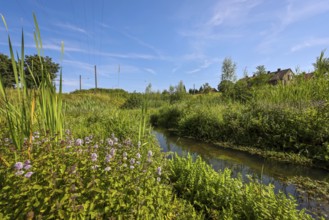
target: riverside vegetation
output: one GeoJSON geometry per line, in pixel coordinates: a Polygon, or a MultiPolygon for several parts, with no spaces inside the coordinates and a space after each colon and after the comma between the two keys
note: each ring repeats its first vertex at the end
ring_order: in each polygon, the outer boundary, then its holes
{"type": "MultiPolygon", "coordinates": [[[[230,116],[227,109],[225,114],[214,114],[226,108],[217,103],[217,97],[195,97],[184,103],[177,103],[173,106],[155,110],[149,107],[158,107],[166,102],[179,100],[179,96],[166,96],[162,98],[147,91],[144,95],[135,94],[131,95],[122,91],[110,92],[96,90],[91,92],[68,94],[61,94],[61,72],[59,92],[56,91],[46,69],[42,68],[42,42],[35,16],[35,36],[42,73],[40,84],[33,89],[26,89],[24,65],[24,37],[22,37],[22,47],[20,55],[20,61],[17,66],[9,37],[9,46],[17,89],[4,89],[1,78],[0,89],[1,114],[0,169],[0,219],[7,219],[312,219],[305,211],[296,209],[296,203],[292,197],[287,198],[283,193],[275,194],[271,185],[267,186],[255,180],[251,180],[247,183],[240,178],[231,178],[231,172],[227,169],[220,173],[216,172],[199,158],[193,161],[191,157],[183,158],[176,156],[170,161],[161,151],[151,131],[148,116],[152,113],[152,122],[161,125],[165,122],[164,117],[169,117],[170,127],[179,128],[183,134],[193,135],[192,129],[202,132],[196,137],[212,140],[218,136],[208,128],[222,130],[218,126],[227,117],[232,117],[230,128],[237,128],[244,112],[248,112],[245,106],[235,103],[230,104],[235,109],[230,116]],[[193,99],[198,99],[204,107],[193,113],[193,99]],[[188,129],[183,122],[196,126],[188,129]]],[[[317,152],[301,144],[300,150],[307,149],[310,153],[317,152]]],[[[326,161],[324,156],[319,153],[316,158],[322,161],[326,161]]],[[[256,109],[249,117],[262,111],[256,109]]],[[[243,127],[238,137],[242,137],[244,133],[243,127]]],[[[285,147],[289,149],[296,145],[292,144],[285,147]]],[[[256,121],[251,128],[260,123],[256,121]]],[[[305,111],[307,115],[313,112],[305,111]]]]}

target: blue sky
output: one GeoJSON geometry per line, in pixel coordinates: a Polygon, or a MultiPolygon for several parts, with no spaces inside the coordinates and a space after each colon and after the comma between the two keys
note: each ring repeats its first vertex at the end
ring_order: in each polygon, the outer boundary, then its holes
{"type": "MultiPolygon", "coordinates": [[[[246,67],[250,77],[258,65],[265,65],[267,70],[274,71],[278,68],[290,68],[294,71],[297,66],[303,71],[313,71],[312,64],[321,51],[329,47],[329,0],[202,0],[165,0],[161,1],[147,0],[130,1],[124,0],[117,1],[109,0],[61,0],[53,1],[31,0],[0,0],[0,12],[6,19],[15,50],[20,51],[21,32],[24,28],[26,54],[36,54],[33,38],[34,27],[32,13],[36,14],[40,26],[45,56],[50,56],[56,62],[60,63],[60,45],[63,40],[65,47],[64,59],[61,63],[63,67],[64,91],[69,92],[79,88],[79,75],[82,75],[82,87],[86,89],[94,87],[94,65],[97,65],[98,79],[98,87],[107,88],[122,88],[130,92],[144,90],[148,83],[152,84],[153,91],[168,89],[170,85],[176,85],[182,79],[187,88],[199,87],[207,82],[216,89],[220,80],[222,60],[227,56],[237,63],[237,77],[241,78],[246,67]],[[119,64],[121,73],[117,73],[119,64]]],[[[0,24],[0,52],[8,55],[7,33],[3,24],[0,24]]]]}

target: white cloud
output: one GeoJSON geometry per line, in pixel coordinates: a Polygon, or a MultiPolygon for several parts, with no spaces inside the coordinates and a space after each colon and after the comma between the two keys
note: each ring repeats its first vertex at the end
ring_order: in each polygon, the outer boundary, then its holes
{"type": "Polygon", "coordinates": [[[176,73],[179,68],[178,65],[176,68],[175,66],[172,70],[172,73],[176,73]]]}
{"type": "Polygon", "coordinates": [[[55,25],[64,29],[77,32],[85,34],[87,34],[87,31],[81,28],[71,24],[67,23],[56,23],[55,25]]]}
{"type": "MultiPolygon", "coordinates": [[[[327,0],[307,1],[309,0],[286,0],[286,4],[283,8],[279,8],[272,16],[273,20],[272,20],[270,28],[265,30],[260,34],[265,37],[261,41],[257,47],[259,52],[264,52],[273,50],[275,44],[284,36],[283,32],[289,27],[296,23],[309,19],[320,14],[325,13],[329,11],[329,4],[327,0]]],[[[291,51],[295,51],[301,48],[306,47],[310,44],[317,44],[314,42],[304,42],[303,45],[297,45],[292,47],[291,51]]]]}
{"type": "Polygon", "coordinates": [[[212,60],[207,60],[207,59],[202,62],[204,63],[198,66],[198,67],[192,70],[186,72],[186,73],[191,74],[199,72],[202,70],[206,69],[212,64],[218,61],[218,59],[216,58],[212,60]]]}
{"type": "Polygon", "coordinates": [[[63,60],[64,64],[74,67],[85,70],[86,71],[93,71],[94,69],[94,65],[92,65],[88,63],[83,62],[75,60],[63,60]]]}
{"type": "Polygon", "coordinates": [[[213,14],[206,24],[210,27],[212,28],[223,24],[231,26],[232,25],[239,25],[244,22],[245,22],[248,17],[251,10],[257,6],[262,3],[262,0],[232,0],[230,1],[219,1],[217,5],[214,8],[213,14]]]}
{"type": "Polygon", "coordinates": [[[281,16],[281,19],[283,27],[285,27],[288,25],[299,21],[308,19],[310,17],[329,11],[329,4],[327,0],[321,0],[313,1],[303,0],[305,1],[299,0],[289,0],[287,5],[285,10],[283,16],[281,16]]]}
{"type": "Polygon", "coordinates": [[[144,68],[145,72],[146,70],[147,72],[153,74],[151,75],[156,75],[156,71],[150,68],[144,68]]]}
{"type": "Polygon", "coordinates": [[[127,37],[133,40],[139,44],[140,45],[149,49],[159,56],[162,56],[160,50],[149,44],[140,39],[125,32],[123,34],[127,37]]]}
{"type": "Polygon", "coordinates": [[[291,48],[291,52],[295,52],[306,48],[318,46],[323,46],[327,48],[329,47],[329,38],[318,38],[314,39],[310,39],[296,45],[291,48]]]}

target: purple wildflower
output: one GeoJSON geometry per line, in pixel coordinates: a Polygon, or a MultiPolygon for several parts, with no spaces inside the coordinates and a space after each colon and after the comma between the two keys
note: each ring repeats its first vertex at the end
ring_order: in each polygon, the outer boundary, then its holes
{"type": "Polygon", "coordinates": [[[8,138],[4,138],[4,142],[9,142],[11,140],[8,138]]]}
{"type": "Polygon", "coordinates": [[[18,176],[22,175],[24,172],[25,171],[20,170],[16,172],[15,175],[18,176]]]}
{"type": "Polygon", "coordinates": [[[118,138],[115,137],[114,140],[114,144],[117,144],[118,142],[118,138]]]}
{"type": "Polygon", "coordinates": [[[127,157],[127,152],[124,152],[123,155],[123,157],[127,157]]]}
{"type": "Polygon", "coordinates": [[[25,168],[23,169],[28,170],[32,168],[32,165],[28,164],[23,167],[25,168]]]}
{"type": "Polygon", "coordinates": [[[111,148],[110,153],[112,157],[114,157],[116,152],[116,149],[115,148],[111,148]]]}
{"type": "Polygon", "coordinates": [[[71,133],[72,132],[68,129],[66,129],[65,132],[66,135],[70,135],[71,133]]]}
{"type": "Polygon", "coordinates": [[[111,170],[111,167],[106,167],[104,170],[107,172],[111,170]]]}
{"type": "Polygon", "coordinates": [[[160,182],[161,180],[161,178],[159,177],[157,177],[157,181],[160,182]]]}
{"type": "Polygon", "coordinates": [[[130,163],[132,166],[135,162],[135,159],[133,158],[130,159],[130,163]]]}
{"type": "Polygon", "coordinates": [[[87,135],[87,137],[85,137],[85,143],[88,144],[90,143],[90,139],[87,135]]]}
{"type": "Polygon", "coordinates": [[[135,168],[132,164],[130,167],[130,169],[134,169],[135,168]]]}
{"type": "Polygon", "coordinates": [[[33,172],[27,172],[24,176],[24,177],[29,178],[32,176],[33,172]]]}
{"type": "Polygon", "coordinates": [[[96,149],[100,148],[99,147],[98,144],[95,144],[93,147],[96,149]]]}
{"type": "Polygon", "coordinates": [[[161,175],[161,171],[162,171],[161,167],[158,167],[157,169],[157,173],[160,177],[161,175]]]}
{"type": "Polygon", "coordinates": [[[140,161],[136,161],[136,164],[139,165],[140,165],[140,161]]]}
{"type": "Polygon", "coordinates": [[[151,163],[152,161],[151,157],[152,157],[153,154],[151,150],[149,150],[148,153],[148,157],[147,161],[151,163]]]}
{"type": "Polygon", "coordinates": [[[31,163],[31,161],[30,160],[26,160],[24,163],[24,165],[30,165],[31,163]]]}
{"type": "Polygon", "coordinates": [[[126,146],[130,146],[132,143],[130,139],[129,138],[125,140],[124,143],[126,146]]]}
{"type": "Polygon", "coordinates": [[[136,156],[137,159],[140,159],[141,158],[141,154],[139,153],[137,153],[136,156]]]}
{"type": "Polygon", "coordinates": [[[83,140],[81,139],[76,139],[75,144],[77,146],[81,146],[83,144],[83,140]]]}
{"type": "Polygon", "coordinates": [[[14,166],[16,170],[21,170],[23,167],[23,163],[21,162],[17,162],[17,164],[16,162],[14,166]]]}
{"type": "Polygon", "coordinates": [[[107,144],[110,146],[114,146],[112,145],[114,144],[112,139],[108,138],[107,140],[107,144]]]}
{"type": "Polygon", "coordinates": [[[39,137],[40,139],[40,133],[37,131],[33,133],[34,137],[38,139],[39,137]]]}
{"type": "Polygon", "coordinates": [[[105,158],[105,160],[108,164],[112,158],[113,157],[109,154],[107,154],[105,158]]]}
{"type": "Polygon", "coordinates": [[[91,159],[93,162],[97,161],[97,159],[98,155],[96,153],[92,153],[91,155],[91,159]]]}

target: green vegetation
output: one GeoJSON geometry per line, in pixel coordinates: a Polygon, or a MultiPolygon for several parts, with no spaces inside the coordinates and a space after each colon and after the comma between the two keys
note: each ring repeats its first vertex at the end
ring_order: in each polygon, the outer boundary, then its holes
{"type": "MultiPolygon", "coordinates": [[[[241,79],[235,83],[231,80],[223,80],[219,85],[220,94],[208,94],[189,96],[183,100],[172,105],[164,106],[151,115],[151,124],[173,130],[182,136],[191,137],[205,141],[218,142],[227,142],[237,146],[248,146],[249,151],[256,151],[251,148],[260,150],[261,155],[270,155],[265,152],[278,152],[278,155],[287,154],[291,155],[295,158],[290,162],[297,162],[329,169],[329,107],[328,103],[329,95],[329,81],[327,69],[329,66],[327,60],[322,52],[314,65],[316,68],[312,78],[306,79],[303,74],[292,79],[289,84],[283,83],[274,86],[269,84],[271,74],[267,74],[264,66],[258,66],[254,77],[248,77],[241,79]],[[300,155],[301,159],[297,159],[300,155]]],[[[222,77],[228,75],[227,66],[234,66],[231,61],[229,65],[226,59],[223,63],[222,77]]],[[[285,156],[277,156],[285,160],[285,156]]]]}
{"type": "Polygon", "coordinates": [[[243,184],[240,178],[231,178],[231,171],[227,169],[220,173],[216,172],[199,157],[194,162],[191,156],[185,158],[181,158],[176,156],[170,162],[170,178],[173,182],[173,186],[177,194],[182,198],[192,203],[196,209],[202,211],[205,215],[207,219],[297,219],[310,219],[312,218],[303,212],[296,211],[296,205],[292,198],[287,199],[283,193],[275,195],[273,190],[273,186],[266,186],[256,181],[252,181],[247,184],[243,184]]]}
{"type": "MultiPolygon", "coordinates": [[[[273,148],[307,155],[326,164],[327,159],[324,153],[328,144],[315,149],[313,145],[321,145],[326,138],[326,126],[317,134],[313,133],[326,118],[326,105],[315,103],[299,103],[299,109],[292,105],[283,114],[275,113],[274,106],[281,109],[295,100],[289,100],[281,106],[272,101],[263,106],[272,106],[273,108],[262,108],[261,104],[262,91],[251,97],[252,103],[244,104],[218,94],[188,95],[182,81],[175,87],[170,87],[168,94],[152,93],[150,84],[147,88],[145,94],[128,94],[124,91],[100,89],[85,91],[77,91],[71,94],[61,94],[61,72],[59,89],[57,93],[52,83],[52,71],[43,67],[42,46],[38,25],[34,15],[36,30],[35,37],[38,50],[38,67],[28,69],[34,83],[30,85],[24,80],[28,77],[24,67],[24,37],[22,37],[22,48],[19,62],[15,60],[9,38],[12,66],[14,71],[15,85],[20,85],[13,89],[5,88],[3,78],[0,84],[1,121],[0,146],[0,219],[7,219],[311,219],[310,215],[296,209],[296,202],[282,193],[275,194],[272,185],[266,186],[251,178],[247,184],[240,178],[233,178],[229,170],[218,173],[199,158],[194,162],[190,156],[186,158],[175,157],[170,161],[161,151],[151,131],[149,120],[157,125],[178,130],[180,134],[210,141],[223,140],[248,144],[261,148],[273,148]],[[296,135],[304,126],[309,126],[302,134],[305,140],[296,135]],[[288,123],[282,122],[282,118],[293,118],[288,123]],[[34,79],[41,71],[40,82],[34,79]],[[294,115],[295,111],[300,111],[303,117],[294,115]],[[274,134],[264,135],[275,128],[274,134]],[[291,136],[284,136],[293,129],[291,136]],[[276,133],[280,133],[283,138],[278,138],[276,133]],[[304,116],[314,116],[305,119],[304,116]]],[[[277,97],[279,93],[272,93],[273,101],[277,97]]],[[[322,93],[315,96],[321,97],[322,93]]]]}

